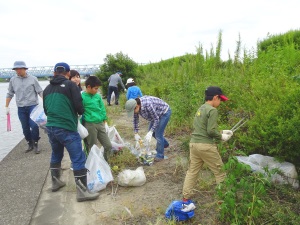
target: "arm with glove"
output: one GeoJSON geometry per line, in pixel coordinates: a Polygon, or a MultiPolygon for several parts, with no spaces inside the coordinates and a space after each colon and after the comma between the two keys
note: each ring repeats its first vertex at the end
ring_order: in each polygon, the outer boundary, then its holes
{"type": "Polygon", "coordinates": [[[222,130],[221,132],[222,138],[221,136],[222,141],[226,142],[227,141],[232,137],[233,133],[231,130],[222,130]]]}

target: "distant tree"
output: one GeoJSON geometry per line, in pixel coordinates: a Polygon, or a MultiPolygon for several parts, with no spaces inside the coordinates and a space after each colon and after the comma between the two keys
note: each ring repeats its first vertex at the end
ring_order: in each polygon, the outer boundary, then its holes
{"type": "Polygon", "coordinates": [[[132,60],[129,56],[124,54],[120,52],[114,55],[110,54],[107,54],[106,59],[105,57],[104,62],[105,63],[100,66],[100,71],[96,73],[96,75],[102,82],[102,94],[105,98],[106,97],[108,88],[108,78],[113,74],[119,71],[121,71],[123,75],[121,77],[124,84],[125,85],[127,78],[131,77],[135,77],[135,70],[137,69],[138,65],[137,63],[132,60]]]}

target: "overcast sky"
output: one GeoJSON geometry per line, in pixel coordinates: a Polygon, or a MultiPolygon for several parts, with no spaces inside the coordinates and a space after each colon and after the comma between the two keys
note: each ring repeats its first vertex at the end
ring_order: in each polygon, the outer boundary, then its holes
{"type": "Polygon", "coordinates": [[[0,2],[0,68],[11,68],[15,60],[24,60],[29,67],[38,66],[53,66],[58,62],[63,61],[73,65],[101,64],[106,55],[122,52],[138,63],[145,63],[154,62],[190,53],[196,53],[196,47],[201,43],[205,50],[210,50],[211,46],[216,46],[219,31],[222,30],[223,36],[222,58],[226,60],[229,52],[233,55],[239,35],[241,36],[242,46],[248,50],[255,49],[257,41],[265,39],[268,34],[277,34],[284,33],[292,29],[299,29],[300,25],[299,18],[300,0],[209,0],[205,1],[197,0],[104,0],[10,0],[0,2]]]}

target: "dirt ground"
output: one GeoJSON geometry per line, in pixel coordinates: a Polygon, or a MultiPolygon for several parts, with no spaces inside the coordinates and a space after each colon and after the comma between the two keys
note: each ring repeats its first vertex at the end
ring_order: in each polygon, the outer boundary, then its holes
{"type": "MultiPolygon", "coordinates": [[[[182,146],[182,135],[174,137],[165,135],[170,143],[170,147],[164,150],[168,159],[155,163],[151,166],[143,166],[146,177],[146,182],[143,186],[137,187],[122,187],[117,184],[118,177],[114,173],[114,182],[101,191],[98,199],[94,201],[84,202],[77,203],[76,198],[76,191],[73,173],[69,168],[70,164],[70,160],[66,151],[63,163],[63,173],[62,178],[68,185],[57,192],[51,192],[51,179],[49,173],[42,193],[34,214],[32,218],[31,224],[51,224],[76,225],[95,224],[99,225],[144,224],[176,224],[172,221],[166,220],[164,216],[166,210],[171,201],[182,199],[182,188],[184,179],[188,164],[188,160],[187,155],[182,146]]],[[[199,183],[195,189],[196,194],[194,199],[196,203],[195,215],[191,220],[177,224],[219,224],[216,217],[217,205],[214,196],[215,193],[212,174],[207,170],[203,170],[200,175],[199,183]]],[[[108,107],[109,125],[114,125],[125,142],[134,143],[132,119],[127,117],[125,110],[120,105],[108,107]]],[[[140,136],[147,134],[147,121],[141,119],[140,124],[140,136]]],[[[155,149],[156,140],[153,137],[151,145],[155,149]]],[[[136,168],[141,166],[137,161],[136,168]]]]}

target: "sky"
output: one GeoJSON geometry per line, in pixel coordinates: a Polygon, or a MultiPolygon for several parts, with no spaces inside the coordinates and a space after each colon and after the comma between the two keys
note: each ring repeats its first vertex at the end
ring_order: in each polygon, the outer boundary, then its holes
{"type": "Polygon", "coordinates": [[[240,35],[242,43],[242,48],[248,51],[255,51],[257,42],[265,39],[270,35],[280,34],[299,29],[299,14],[300,0],[211,0],[207,1],[195,0],[106,0],[18,0],[0,1],[0,68],[12,68],[14,61],[20,60],[25,61],[28,67],[43,66],[53,66],[58,62],[65,62],[71,65],[103,64],[106,55],[121,52],[129,57],[137,63],[145,63],[156,62],[189,53],[195,54],[199,45],[206,51],[210,51],[211,47],[215,49],[220,31],[222,31],[222,47],[221,56],[223,60],[228,60],[228,52],[233,56],[240,35]]]}

